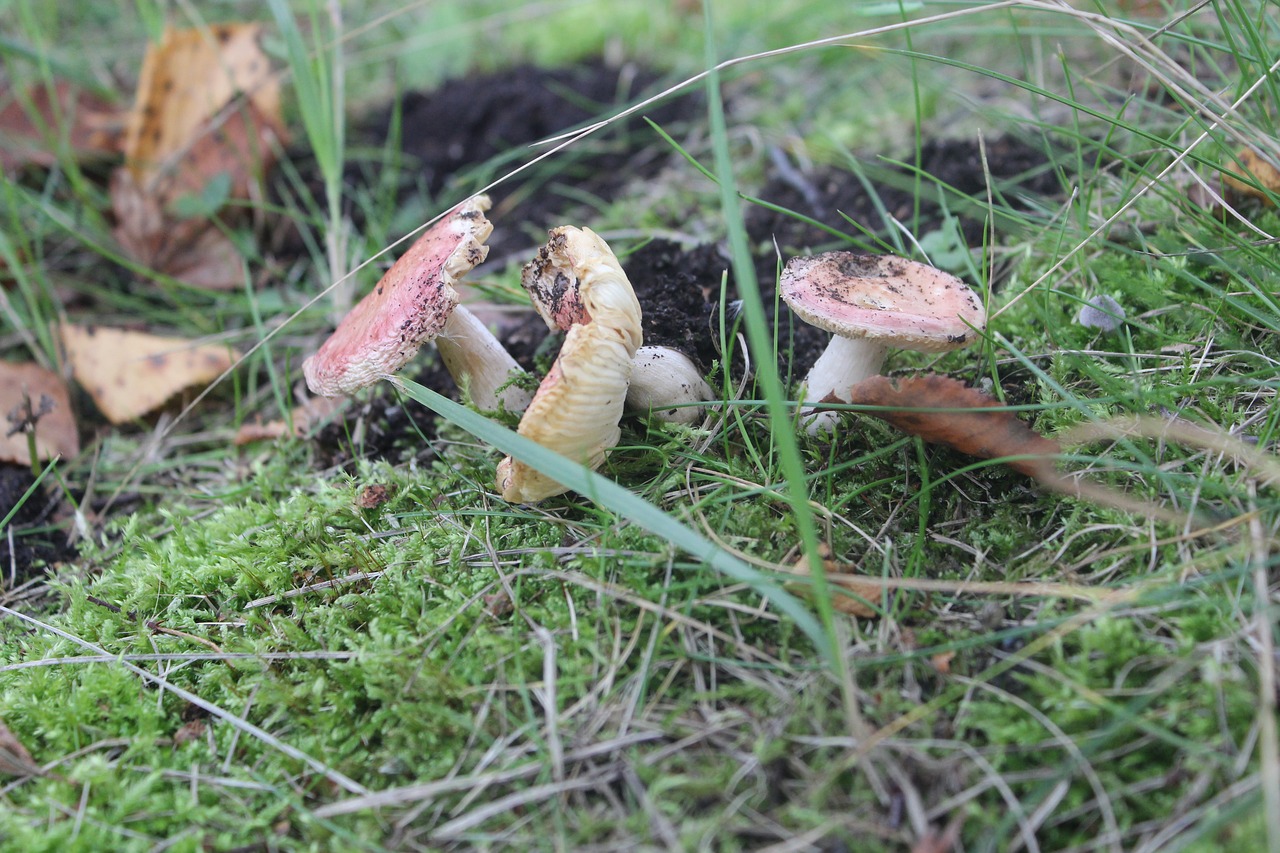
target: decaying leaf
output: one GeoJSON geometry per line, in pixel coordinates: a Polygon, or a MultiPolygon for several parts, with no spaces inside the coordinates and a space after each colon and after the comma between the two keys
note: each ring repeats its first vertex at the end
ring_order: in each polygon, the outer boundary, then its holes
{"type": "Polygon", "coordinates": [[[115,154],[119,151],[122,123],[117,111],[106,101],[65,81],[55,81],[52,86],[34,85],[20,92],[12,90],[0,96],[0,167],[7,171],[29,165],[50,167],[56,164],[64,143],[66,152],[77,158],[115,154]]]}
{"type": "Polygon", "coordinates": [[[210,128],[210,122],[240,95],[265,118],[278,124],[280,111],[280,86],[259,43],[262,27],[255,23],[232,24],[185,30],[166,29],[160,43],[149,47],[139,79],[134,108],[128,120],[124,146],[127,166],[142,187],[152,191],[160,189],[159,183],[175,179],[175,161],[210,128]]]}
{"type": "MultiPolygon", "coordinates": [[[[878,612],[861,599],[872,602],[881,600],[883,590],[881,585],[862,580],[855,575],[841,573],[839,577],[832,577],[841,572],[841,567],[824,553],[823,564],[830,586],[840,588],[832,590],[832,605],[836,611],[863,618],[878,617],[878,612]]],[[[810,573],[807,558],[802,555],[790,569],[791,573],[800,576],[808,577],[810,573]]],[[[811,590],[810,586],[806,585],[802,588],[798,584],[795,588],[803,594],[811,590]]]]}
{"type": "Polygon", "coordinates": [[[888,408],[866,412],[886,421],[898,429],[932,443],[944,444],[963,453],[986,459],[1000,459],[1015,470],[1037,479],[1058,479],[1053,467],[1053,457],[1061,451],[1057,443],[1036,433],[993,398],[954,379],[934,374],[901,379],[877,376],[854,385],[850,391],[852,404],[888,408]]]}
{"type": "Polygon", "coordinates": [[[34,363],[19,364],[0,362],[0,461],[31,465],[27,427],[34,421],[37,461],[46,461],[56,456],[69,457],[79,454],[79,441],[77,427],[71,408],[66,385],[58,375],[34,363]]]}
{"type": "Polygon", "coordinates": [[[104,415],[113,423],[124,423],[157,409],[173,396],[186,389],[205,386],[224,372],[240,357],[236,351],[224,345],[197,345],[189,340],[113,328],[64,324],[60,328],[62,343],[76,380],[86,389],[104,415]]]}
{"type": "MultiPolygon", "coordinates": [[[[1263,158],[1257,151],[1246,147],[1236,153],[1240,171],[1251,176],[1273,196],[1280,195],[1280,171],[1272,161],[1263,158]]],[[[1226,185],[1244,195],[1270,201],[1268,194],[1257,188],[1251,183],[1247,183],[1224,171],[1223,180],[1226,185]]]]}
{"type": "Polygon", "coordinates": [[[45,775],[44,771],[28,750],[4,723],[0,720],[0,774],[20,777],[45,775]]]}
{"type": "Polygon", "coordinates": [[[350,398],[341,396],[333,397],[310,396],[291,410],[290,420],[292,424],[292,430],[284,420],[276,420],[265,423],[245,423],[238,430],[234,440],[235,445],[240,446],[257,441],[274,440],[287,436],[303,438],[310,434],[314,428],[324,423],[327,419],[346,405],[350,398]]]}
{"type": "Polygon", "coordinates": [[[284,135],[280,115],[279,84],[259,43],[262,28],[257,24],[225,24],[206,29],[166,30],[163,40],[147,52],[125,138],[126,165],[113,176],[110,188],[118,242],[133,259],[187,283],[210,289],[229,289],[243,286],[241,254],[210,217],[215,213],[227,224],[243,209],[221,207],[226,200],[252,200],[260,196],[261,181],[284,135]],[[219,180],[226,190],[196,215],[181,216],[180,201],[202,196],[219,180]]]}

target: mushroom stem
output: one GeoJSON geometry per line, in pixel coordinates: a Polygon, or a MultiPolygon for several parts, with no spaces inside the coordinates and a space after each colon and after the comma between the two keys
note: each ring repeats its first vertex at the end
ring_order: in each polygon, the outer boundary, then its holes
{"type": "Polygon", "coordinates": [[[517,374],[524,372],[487,327],[472,312],[459,304],[449,316],[435,343],[448,372],[460,384],[467,383],[472,403],[482,411],[494,411],[501,407],[510,412],[523,412],[528,406],[533,396],[530,391],[516,385],[510,385],[498,392],[499,388],[517,374]]]}
{"type": "MultiPolygon", "coordinates": [[[[873,340],[845,338],[836,334],[810,369],[804,387],[804,402],[812,405],[832,395],[842,402],[849,402],[849,389],[858,382],[879,374],[887,356],[888,346],[873,340]]],[[[809,435],[833,431],[838,418],[838,412],[824,411],[805,415],[804,422],[809,435]]]]}

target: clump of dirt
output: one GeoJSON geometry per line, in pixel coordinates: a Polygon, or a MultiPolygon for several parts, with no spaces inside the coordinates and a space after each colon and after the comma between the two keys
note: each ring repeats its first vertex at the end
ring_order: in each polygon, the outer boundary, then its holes
{"type": "MultiPolygon", "coordinates": [[[[731,262],[719,247],[708,243],[687,250],[671,240],[654,239],[631,254],[622,262],[642,307],[645,345],[669,346],[689,354],[706,372],[716,360],[723,362],[723,350],[732,348],[731,371],[739,376],[744,366],[739,346],[719,341],[719,308],[721,279],[731,262]]],[[[805,373],[829,342],[828,334],[803,322],[775,297],[774,261],[762,258],[757,276],[767,319],[778,340],[778,370],[784,378],[805,373]]],[[[726,282],[726,331],[731,337],[738,322],[737,301],[741,296],[731,271],[726,282]]]]}
{"type": "MultiPolygon", "coordinates": [[[[51,496],[43,489],[37,489],[17,511],[0,537],[0,589],[11,589],[40,573],[44,567],[53,565],[71,558],[76,551],[67,544],[65,533],[59,530],[38,533],[33,531],[54,524],[62,505],[61,496],[51,496]]],[[[28,468],[0,463],[0,518],[6,516],[18,503],[34,482],[34,477],[28,468]]]]}
{"type": "MultiPolygon", "coordinates": [[[[548,69],[526,65],[449,80],[433,91],[408,93],[401,99],[399,120],[404,169],[398,189],[400,198],[425,191],[433,198],[455,185],[471,193],[544,150],[529,148],[534,143],[610,115],[643,96],[660,91],[660,73],[632,62],[616,66],[597,59],[566,68],[548,69]]],[[[547,229],[561,223],[566,211],[580,208],[583,198],[610,200],[628,183],[655,174],[671,153],[663,146],[636,143],[638,133],[652,138],[645,116],[670,132],[703,113],[697,92],[667,99],[595,133],[491,191],[494,222],[519,223],[519,227],[497,228],[489,243],[493,256],[503,256],[541,242],[547,229]]],[[[353,132],[353,136],[380,148],[395,130],[395,110],[384,110],[353,132]]]]}
{"type": "MultiPolygon", "coordinates": [[[[919,166],[922,178],[917,196],[917,176],[912,168],[869,160],[861,164],[866,183],[852,171],[828,166],[807,174],[781,163],[758,196],[770,203],[804,215],[846,233],[857,233],[844,216],[874,233],[886,233],[890,216],[922,235],[941,226],[945,210],[939,202],[938,183],[944,187],[947,209],[956,217],[968,246],[980,245],[987,211],[967,199],[986,200],[988,172],[994,196],[1012,202],[1019,196],[1052,196],[1061,190],[1054,164],[1046,151],[1009,136],[986,141],[985,154],[976,139],[928,139],[921,145],[919,166]]],[[[795,217],[756,205],[747,212],[748,235],[756,244],[775,240],[784,251],[799,252],[834,246],[840,241],[832,235],[795,217]]],[[[898,162],[914,163],[914,152],[907,152],[898,162]]]]}

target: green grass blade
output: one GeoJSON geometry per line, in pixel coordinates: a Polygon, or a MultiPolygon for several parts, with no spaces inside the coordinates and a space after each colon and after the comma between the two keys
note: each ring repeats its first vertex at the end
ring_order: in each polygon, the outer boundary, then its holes
{"type": "Polygon", "coordinates": [[[774,581],[658,507],[599,474],[554,452],[411,380],[396,378],[394,382],[411,398],[499,450],[516,458],[607,509],[663,538],[734,580],[746,584],[794,622],[825,656],[831,652],[822,627],[807,608],[774,581]]]}

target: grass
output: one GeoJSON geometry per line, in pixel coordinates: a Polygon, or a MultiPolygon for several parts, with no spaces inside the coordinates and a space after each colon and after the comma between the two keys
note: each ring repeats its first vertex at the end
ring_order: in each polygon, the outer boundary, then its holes
{"type": "MultiPolygon", "coordinates": [[[[51,775],[0,779],[2,849],[686,849],[922,849],[958,837],[965,850],[1280,850],[1273,604],[1280,514],[1276,471],[1280,216],[1260,202],[1215,211],[1191,202],[1182,179],[1213,176],[1243,141],[1273,152],[1277,93],[1268,73],[1276,25],[1265,4],[1232,0],[1150,20],[1113,9],[892,3],[860,8],[797,0],[700,10],[611,3],[379,5],[339,20],[318,3],[271,6],[299,98],[296,122],[324,164],[320,198],[290,197],[311,256],[271,275],[269,286],[216,297],[121,271],[95,175],[73,166],[3,179],[4,254],[13,288],[3,292],[5,358],[56,360],[47,324],[62,311],[265,345],[183,417],[99,433],[89,452],[52,470],[91,528],[75,558],[0,598],[0,717],[51,775]],[[604,49],[641,57],[685,80],[718,60],[786,50],[717,70],[706,123],[673,140],[645,127],[630,142],[668,158],[659,178],[581,209],[622,254],[658,231],[726,241],[740,282],[753,267],[739,216],[763,185],[771,146],[861,175],[872,189],[894,180],[988,219],[984,237],[961,253],[908,218],[825,222],[864,246],[950,260],[984,294],[992,321],[977,347],[941,358],[895,355],[891,371],[940,370],[991,388],[1040,432],[1072,442],[1066,466],[1159,514],[1051,494],[1003,467],[923,444],[855,411],[833,442],[791,434],[790,388],[764,368],[757,383],[692,429],[625,420],[623,440],[598,476],[568,470],[578,493],[535,507],[510,507],[493,494],[499,452],[557,465],[506,428],[412,383],[375,389],[373,406],[329,447],[309,440],[231,447],[239,422],[286,409],[299,362],[326,330],[331,279],[402,236],[389,198],[342,184],[342,115],[390,94],[393,63],[422,80],[519,61],[574,62],[604,49]],[[977,128],[991,141],[1007,129],[1044,142],[1064,188],[1058,199],[947,192],[928,175],[889,171],[888,160],[914,165],[927,135],[977,128]],[[832,583],[801,583],[780,570],[822,551],[836,571],[881,579],[878,619],[854,619],[831,612],[832,583]],[[1096,293],[1116,298],[1128,317],[1116,334],[1082,328],[1074,315],[1096,293]],[[418,427],[387,447],[375,441],[381,425],[408,416],[418,427]],[[352,192],[371,214],[360,233],[338,203],[352,192]],[[387,486],[389,502],[364,510],[356,499],[368,485],[387,486]]],[[[49,36],[69,21],[46,5],[2,11],[9,78],[39,81],[53,69],[93,81],[109,66],[133,74],[156,10],[86,18],[113,32],[78,52],[49,36]]],[[[749,291],[740,341],[757,365],[773,365],[774,333],[749,291]]],[[[475,190],[461,182],[427,216],[475,190]]]]}

